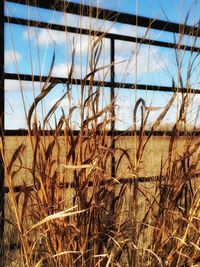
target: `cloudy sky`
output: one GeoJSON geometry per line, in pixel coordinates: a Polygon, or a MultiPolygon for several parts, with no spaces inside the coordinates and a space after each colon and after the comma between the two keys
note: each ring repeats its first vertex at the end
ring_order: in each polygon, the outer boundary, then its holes
{"type": "MultiPolygon", "coordinates": [[[[5,24],[5,72],[10,73],[16,73],[38,75],[48,75],[54,51],[55,49],[55,62],[52,76],[67,77],[69,73],[72,60],[72,49],[76,48],[73,76],[75,78],[84,78],[89,70],[89,61],[90,48],[96,39],[88,36],[31,27],[9,24],[5,24]]],[[[139,45],[131,42],[115,41],[115,81],[131,83],[172,86],[172,78],[178,84],[178,74],[175,53],[172,49],[146,45],[139,45]]],[[[118,11],[161,19],[168,19],[175,22],[183,22],[189,9],[190,13],[187,23],[193,25],[199,21],[200,7],[200,1],[183,0],[179,1],[144,0],[136,1],[128,0],[106,1],[85,1],[84,4],[91,4],[106,8],[114,9],[118,11]]],[[[63,25],[88,28],[131,36],[143,37],[146,33],[144,28],[101,20],[96,20],[69,14],[35,8],[31,8],[21,5],[6,3],[6,15],[15,17],[25,18],[63,25]]],[[[5,80],[6,93],[5,106],[5,124],[8,129],[26,128],[25,113],[29,108],[35,96],[39,94],[43,84],[36,82],[24,82],[5,80]],[[23,92],[26,106],[22,105],[21,88],[23,92]]],[[[117,119],[116,128],[124,130],[132,126],[132,115],[136,98],[143,97],[149,106],[160,107],[159,112],[152,111],[149,120],[152,121],[166,105],[172,94],[161,92],[150,92],[137,90],[137,94],[132,90],[116,88],[116,113],[117,119]]],[[[79,124],[78,108],[80,104],[80,86],[73,86],[71,96],[73,100],[64,99],[61,104],[56,114],[58,118],[61,113],[61,107],[68,111],[72,104],[77,107],[72,119],[76,128],[79,124]]],[[[61,84],[56,86],[43,102],[43,106],[37,107],[40,121],[57,100],[64,94],[66,87],[61,84]]],[[[110,40],[104,37],[101,56],[97,67],[110,65],[110,40]]],[[[150,30],[146,36],[151,39],[174,42],[173,34],[155,30],[150,30]]],[[[190,52],[182,51],[178,56],[182,63],[181,70],[184,86],[186,82],[187,67],[191,59],[190,52]]],[[[199,58],[194,63],[190,84],[194,88],[199,88],[199,68],[199,58]]],[[[179,95],[164,122],[171,123],[176,117],[181,98],[179,95]]],[[[109,68],[105,67],[94,76],[96,80],[110,80],[109,68]]],[[[193,121],[199,105],[197,97],[191,100],[189,116],[193,121]]],[[[109,87],[101,91],[101,107],[109,104],[110,96],[109,87]]],[[[192,44],[195,40],[187,36],[182,40],[182,44],[192,44]]],[[[200,38],[198,38],[196,46],[200,46],[200,38]]],[[[178,40],[179,36],[174,36],[178,40]]]]}

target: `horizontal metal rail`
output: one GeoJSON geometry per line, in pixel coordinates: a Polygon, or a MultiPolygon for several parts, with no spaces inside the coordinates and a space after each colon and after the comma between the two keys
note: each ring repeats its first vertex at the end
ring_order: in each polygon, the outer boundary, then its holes
{"type": "MultiPolygon", "coordinates": [[[[107,81],[103,81],[99,80],[99,81],[95,80],[92,85],[97,86],[111,87],[113,86],[117,89],[129,89],[146,90],[150,91],[169,92],[190,93],[196,94],[200,94],[200,89],[188,88],[175,88],[167,86],[162,86],[150,85],[140,84],[126,83],[114,82],[114,83],[107,81]]],[[[26,74],[5,73],[5,74],[4,78],[7,79],[12,80],[31,81],[40,82],[44,82],[47,80],[47,76],[43,76],[35,75],[34,76],[26,74]]],[[[82,85],[84,82],[84,85],[89,85],[90,81],[89,80],[79,79],[70,79],[70,83],[76,85],[82,85]]],[[[50,81],[56,80],[61,83],[66,84],[68,80],[67,78],[59,77],[51,77],[49,81],[52,82],[50,81]]]]}
{"type": "MultiPolygon", "coordinates": [[[[108,179],[104,179],[100,181],[100,186],[102,186],[110,184],[122,185],[125,184],[133,184],[136,182],[142,183],[149,182],[155,182],[164,180],[166,177],[167,176],[162,176],[157,175],[153,176],[143,176],[126,178],[114,179],[110,178],[108,179]]],[[[37,187],[37,188],[33,185],[29,185],[31,186],[15,186],[13,187],[13,191],[16,193],[25,192],[29,192],[37,190],[39,190],[41,189],[37,187]]],[[[82,185],[78,185],[74,182],[68,182],[64,183],[60,183],[57,187],[61,189],[66,188],[81,188],[81,186],[82,185]]],[[[83,185],[82,186],[87,187],[85,186],[91,187],[95,184],[94,183],[93,181],[89,181],[83,185]]],[[[200,173],[197,173],[193,175],[192,174],[191,179],[192,179],[200,177],[200,173]]],[[[4,191],[5,193],[9,193],[9,187],[4,187],[4,191]]]]}
{"type": "MultiPolygon", "coordinates": [[[[116,130],[112,131],[110,130],[106,132],[97,131],[96,134],[99,135],[113,136],[113,133],[116,139],[121,136],[127,136],[125,137],[132,136],[140,136],[141,132],[139,130],[135,131],[127,130],[126,131],[120,130],[116,130]]],[[[34,135],[33,131],[30,132],[26,129],[18,129],[14,130],[4,130],[4,136],[25,136],[34,135]]],[[[162,130],[158,130],[151,132],[150,130],[146,130],[145,132],[144,130],[143,136],[148,136],[151,134],[154,136],[172,136],[172,131],[166,130],[167,131],[162,130]]],[[[200,130],[192,131],[187,130],[189,131],[181,131],[177,132],[178,136],[200,136],[200,130]]],[[[38,133],[42,136],[51,136],[55,135],[55,130],[40,130],[38,133]]],[[[74,130],[73,133],[75,136],[79,135],[80,131],[78,130],[74,130]]],[[[60,131],[59,135],[61,136],[65,136],[65,132],[64,131],[60,131]]],[[[87,134],[88,133],[92,133],[92,131],[88,130],[87,134]]]]}
{"type": "Polygon", "coordinates": [[[181,45],[168,42],[161,41],[145,38],[134,37],[130,36],[111,33],[107,32],[107,33],[100,31],[96,31],[88,29],[82,29],[75,27],[68,27],[63,25],[57,24],[51,24],[39,21],[36,21],[23,19],[11,17],[5,17],[4,20],[6,23],[10,23],[19,25],[49,29],[64,32],[66,31],[72,33],[90,35],[99,36],[103,36],[106,38],[123,41],[133,42],[141,44],[148,45],[163,47],[168,48],[182,50],[199,53],[200,51],[200,47],[191,46],[185,45],[181,45]]]}
{"type": "Polygon", "coordinates": [[[196,36],[200,37],[200,30],[198,24],[196,27],[182,24],[175,23],[167,21],[152,18],[124,13],[106,9],[103,9],[86,5],[79,5],[81,4],[60,0],[56,1],[54,0],[50,0],[46,1],[42,0],[6,0],[9,2],[20,4],[28,5],[37,7],[59,11],[83,16],[87,16],[115,22],[132,25],[136,25],[142,27],[148,28],[149,27],[153,29],[165,31],[170,32],[196,36]]]}

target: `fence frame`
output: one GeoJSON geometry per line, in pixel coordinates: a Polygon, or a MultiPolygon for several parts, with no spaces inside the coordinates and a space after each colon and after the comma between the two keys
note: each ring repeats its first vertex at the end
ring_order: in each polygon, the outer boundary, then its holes
{"type": "MultiPolygon", "coordinates": [[[[92,7],[88,6],[61,0],[56,1],[54,0],[45,1],[41,0],[7,0],[4,2],[15,3],[25,5],[29,4],[30,6],[70,13],[71,14],[88,16],[118,23],[122,23],[130,25],[136,25],[139,27],[147,27],[151,24],[151,29],[161,30],[165,32],[181,33],[183,34],[196,36],[200,37],[200,27],[195,27],[162,20],[157,20],[152,18],[128,14],[106,9],[100,9],[96,7],[92,7]]],[[[146,38],[142,38],[110,33],[106,33],[104,37],[110,39],[110,63],[114,62],[115,56],[115,40],[134,42],[149,45],[196,52],[196,53],[200,53],[200,47],[195,47],[184,45],[179,46],[176,44],[168,42],[158,41],[146,38]]],[[[105,87],[111,88],[111,102],[113,101],[115,94],[115,88],[126,89],[135,89],[151,91],[173,92],[177,91],[181,93],[188,93],[188,88],[175,88],[167,86],[158,86],[145,84],[123,83],[115,82],[114,64],[111,65],[111,78],[109,82],[101,81],[94,81],[94,86],[101,84],[105,87]]],[[[60,31],[65,31],[66,27],[60,24],[48,23],[37,21],[4,16],[2,11],[1,23],[10,23],[14,24],[55,30],[60,31]]],[[[45,76],[41,77],[37,75],[31,75],[12,73],[6,73],[2,72],[1,74],[4,80],[6,79],[10,80],[37,81],[45,81],[47,77],[45,76]]],[[[81,29],[77,27],[67,27],[68,32],[72,33],[97,35],[98,36],[104,34],[102,31],[91,31],[87,29],[81,29]]],[[[4,136],[13,134],[14,135],[25,133],[27,131],[13,130],[7,130],[3,128],[4,136]]],[[[123,135],[131,135],[131,131],[115,131],[114,122],[111,125],[111,132],[123,135]]],[[[51,77],[50,81],[57,79],[62,83],[66,83],[67,78],[55,77],[51,77]]],[[[80,79],[71,79],[72,84],[80,85],[83,81],[80,79]]],[[[194,89],[190,88],[189,93],[193,93],[200,94],[200,89],[194,89]]],[[[1,114],[4,114],[4,104],[2,100],[4,98],[4,94],[1,99],[1,114]]],[[[155,131],[153,135],[163,135],[166,133],[162,131],[155,131]]],[[[85,85],[89,85],[89,81],[85,81],[85,85]]],[[[199,136],[199,131],[193,133],[199,136]]],[[[136,133],[138,136],[139,132],[136,133]]],[[[4,121],[3,116],[2,119],[4,121]]]]}

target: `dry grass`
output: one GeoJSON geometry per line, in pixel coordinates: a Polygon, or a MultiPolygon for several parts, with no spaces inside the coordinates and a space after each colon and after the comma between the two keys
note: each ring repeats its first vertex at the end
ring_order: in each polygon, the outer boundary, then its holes
{"type": "MultiPolygon", "coordinates": [[[[116,118],[112,116],[115,101],[102,108],[99,95],[102,82],[97,87],[93,86],[94,76],[104,69],[110,69],[115,63],[99,67],[102,50],[103,35],[95,39],[91,33],[90,47],[88,49],[88,68],[81,85],[80,105],[78,109],[81,120],[79,132],[76,136],[71,126],[71,117],[77,108],[71,105],[69,115],[63,108],[61,117],[56,119],[55,130],[51,136],[45,136],[44,129],[49,129],[50,119],[58,108],[61,100],[66,97],[70,101],[71,85],[76,49],[72,48],[72,60],[65,92],[58,102],[48,111],[41,125],[37,120],[37,106],[44,100],[59,81],[49,82],[54,66],[54,55],[47,80],[26,114],[29,135],[23,139],[5,138],[5,153],[1,144],[5,170],[5,184],[10,189],[6,197],[5,238],[5,266],[24,266],[28,267],[37,266],[78,266],[152,266],[197,266],[199,262],[199,195],[199,182],[193,179],[199,172],[199,139],[191,135],[180,137],[179,132],[187,122],[186,112],[189,93],[182,94],[182,102],[177,120],[172,129],[172,136],[161,138],[153,137],[153,133],[159,126],[175,100],[182,85],[172,85],[176,90],[166,106],[155,120],[152,125],[148,136],[144,136],[150,109],[141,98],[135,103],[133,128],[135,137],[117,137],[113,139],[107,136],[107,130],[116,118]],[[139,106],[142,111],[140,134],[137,138],[135,123],[139,106]],[[9,244],[19,243],[18,253],[11,259],[9,249],[9,244]],[[157,179],[144,183],[140,183],[137,178],[141,176],[157,175],[157,179]],[[112,177],[111,173],[114,156],[117,176],[112,177]],[[14,185],[22,184],[21,192],[14,193],[14,185]],[[132,183],[121,183],[121,177],[129,177],[132,183]],[[73,188],[64,188],[67,183],[73,183],[73,188]],[[90,80],[88,88],[84,85],[86,80],[90,80]],[[27,185],[31,185],[33,190],[28,190],[27,185]],[[149,166],[149,157],[151,161],[149,166]]],[[[188,93],[190,88],[188,73],[188,93]]],[[[177,62],[178,72],[181,63],[177,62]]]]}

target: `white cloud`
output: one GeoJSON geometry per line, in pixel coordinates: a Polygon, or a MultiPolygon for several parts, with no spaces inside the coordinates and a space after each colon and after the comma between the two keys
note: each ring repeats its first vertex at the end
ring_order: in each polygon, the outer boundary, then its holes
{"type": "Polygon", "coordinates": [[[62,25],[66,25],[69,27],[79,27],[85,29],[93,30],[97,31],[114,33],[119,34],[131,36],[136,36],[141,37],[145,36],[146,28],[141,27],[137,27],[132,25],[123,24],[101,19],[88,17],[84,16],[75,15],[68,13],[63,14],[60,19],[57,23],[62,25]]]}
{"type": "MultiPolygon", "coordinates": [[[[109,25],[109,24],[104,28],[107,28],[108,32],[110,33],[123,35],[128,36],[141,38],[145,36],[146,35],[148,35],[146,31],[147,31],[147,29],[143,27],[139,27],[132,25],[117,23],[112,24],[114,25],[109,25]]],[[[150,31],[149,29],[148,34],[150,31]]]]}
{"type": "MultiPolygon", "coordinates": [[[[69,13],[65,13],[65,14],[61,16],[60,20],[56,22],[56,23],[73,27],[79,27],[85,29],[93,30],[98,31],[124,35],[131,36],[143,37],[146,33],[147,29],[143,27],[139,27],[132,25],[118,23],[111,21],[83,16],[75,15],[69,13]]],[[[147,31],[150,32],[150,30],[147,31]]]]}
{"type": "Polygon", "coordinates": [[[14,129],[25,128],[26,124],[25,114],[21,96],[19,93],[18,97],[16,97],[16,93],[12,94],[12,92],[6,92],[5,97],[5,128],[10,129],[14,129]]]}
{"type": "Polygon", "coordinates": [[[25,129],[27,125],[26,126],[26,122],[25,115],[20,113],[21,114],[19,114],[14,113],[9,115],[7,114],[6,113],[5,124],[5,129],[25,129]]]}
{"type": "MultiPolygon", "coordinates": [[[[125,43],[126,47],[121,41],[116,44],[116,57],[115,72],[116,76],[120,81],[120,77],[128,77],[132,80],[134,79],[136,72],[136,57],[134,51],[136,51],[136,44],[129,43],[125,43]]],[[[140,48],[137,57],[137,73],[138,77],[143,74],[148,73],[153,73],[161,71],[165,69],[168,64],[168,60],[165,56],[161,56],[158,48],[152,47],[148,49],[144,46],[140,48]]],[[[81,74],[83,79],[89,71],[89,65],[83,55],[89,47],[87,45],[89,41],[88,38],[82,38],[82,44],[80,39],[77,39],[76,45],[78,53],[80,53],[80,46],[83,46],[81,54],[76,54],[77,63],[75,64],[73,74],[73,78],[81,78],[81,74]],[[80,64],[82,59],[82,65],[80,64]]],[[[71,68],[71,63],[60,63],[54,67],[53,72],[53,76],[62,77],[67,77],[71,68]]],[[[104,49],[101,57],[98,64],[98,67],[101,67],[109,65],[109,55],[108,57],[109,46],[108,42],[105,42],[104,49]]],[[[105,80],[109,80],[109,71],[110,67],[109,66],[95,74],[95,79],[105,80]]]]}
{"type": "Polygon", "coordinates": [[[97,30],[102,31],[108,31],[114,24],[114,22],[89,17],[76,15],[68,13],[65,13],[57,24],[66,25],[69,27],[79,27],[83,29],[97,30]]]}
{"type": "MultiPolygon", "coordinates": [[[[47,29],[43,29],[29,28],[23,32],[23,38],[27,41],[30,37],[30,39],[35,45],[39,44],[39,46],[46,46],[54,44],[57,45],[66,45],[67,43],[67,49],[68,53],[72,53],[73,47],[76,49],[75,55],[85,56],[88,54],[92,45],[97,38],[92,36],[83,35],[71,33],[69,33],[53,30],[47,29]]],[[[103,47],[104,50],[108,52],[109,50],[109,40],[104,40],[103,47]]]]}
{"type": "Polygon", "coordinates": [[[115,69],[116,74],[119,75],[124,75],[125,73],[125,76],[134,77],[136,73],[136,61],[137,63],[137,74],[138,76],[142,74],[147,73],[157,72],[165,69],[168,64],[168,60],[165,56],[161,56],[161,55],[158,48],[152,47],[149,48],[144,46],[140,47],[138,53],[136,52],[137,48],[135,43],[126,43],[118,42],[116,46],[116,62],[120,62],[123,61],[122,63],[116,64],[115,69]]]}
{"type": "Polygon", "coordinates": [[[89,37],[90,36],[84,35],[74,35],[74,40],[76,52],[76,56],[77,54],[81,56],[86,55],[87,55],[88,52],[89,54],[89,49],[91,41],[89,37]]]}
{"type": "Polygon", "coordinates": [[[5,80],[5,90],[8,91],[16,91],[20,92],[20,88],[21,89],[28,91],[32,91],[34,90],[39,91],[42,87],[43,83],[40,84],[39,82],[34,82],[34,83],[27,81],[10,80],[5,80]]]}
{"type": "Polygon", "coordinates": [[[5,50],[5,65],[10,65],[15,64],[17,65],[21,59],[22,57],[22,55],[17,51],[9,50],[5,50]]]}
{"type": "MultiPolygon", "coordinates": [[[[74,102],[72,99],[71,104],[68,98],[67,97],[65,98],[61,101],[59,105],[60,107],[69,109],[71,106],[74,106],[74,102]]],[[[59,99],[60,98],[53,98],[49,103],[50,107],[53,107],[59,99]]]]}
{"type": "Polygon", "coordinates": [[[54,65],[52,76],[59,77],[67,77],[69,73],[70,69],[70,64],[62,63],[59,64],[55,66],[54,65]]]}
{"type": "MultiPolygon", "coordinates": [[[[117,93],[116,102],[116,127],[119,129],[123,129],[125,130],[133,127],[133,112],[135,101],[134,93],[126,89],[121,91],[118,95],[117,93]]],[[[152,125],[166,106],[170,99],[172,94],[165,93],[159,94],[161,93],[156,92],[154,96],[150,93],[149,93],[146,100],[147,105],[159,108],[156,110],[151,110],[147,121],[147,125],[152,125]]],[[[200,126],[200,113],[198,114],[200,99],[200,95],[190,95],[188,101],[188,106],[186,112],[186,119],[188,127],[193,127],[195,123],[197,128],[200,126]]],[[[161,124],[166,123],[172,126],[175,122],[179,115],[180,110],[182,101],[182,95],[178,94],[169,110],[161,123],[161,124]]],[[[137,122],[140,126],[140,109],[138,109],[137,116],[137,122]]],[[[144,98],[144,94],[138,91],[138,98],[140,97],[144,98]]]]}
{"type": "MultiPolygon", "coordinates": [[[[52,76],[59,77],[64,77],[64,78],[68,77],[69,73],[71,69],[71,64],[67,63],[61,63],[57,65],[53,68],[53,71],[52,76]]],[[[76,65],[74,65],[74,69],[72,75],[73,78],[80,78],[80,66],[76,65]]]]}
{"type": "Polygon", "coordinates": [[[44,45],[57,44],[61,44],[66,43],[66,34],[67,33],[54,30],[46,29],[29,28],[23,32],[23,38],[28,41],[29,37],[31,41],[32,39],[35,44],[44,45]]]}
{"type": "Polygon", "coordinates": [[[23,37],[26,42],[29,38],[33,43],[34,45],[45,46],[47,47],[51,45],[57,45],[55,46],[65,45],[66,47],[59,48],[63,50],[66,49],[65,51],[62,51],[62,54],[67,54],[71,56],[74,47],[76,50],[75,55],[77,55],[86,56],[89,50],[91,40],[90,40],[89,36],[71,33],[69,33],[53,30],[47,29],[43,29],[29,28],[23,32],[23,37]]]}

